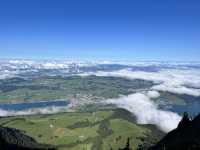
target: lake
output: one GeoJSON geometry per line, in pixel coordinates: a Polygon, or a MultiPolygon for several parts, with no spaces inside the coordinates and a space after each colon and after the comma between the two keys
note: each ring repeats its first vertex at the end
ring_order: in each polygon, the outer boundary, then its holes
{"type": "Polygon", "coordinates": [[[200,101],[196,101],[198,100],[194,101],[191,101],[191,102],[184,105],[160,105],[159,109],[160,108],[161,109],[168,110],[174,112],[175,112],[181,115],[185,112],[187,112],[190,116],[194,116],[200,113],[200,101]]]}
{"type": "Polygon", "coordinates": [[[60,101],[62,100],[57,100],[59,101],[43,101],[31,102],[27,102],[12,104],[0,104],[0,109],[6,110],[9,111],[18,111],[27,109],[38,108],[49,107],[53,106],[57,107],[62,106],[66,106],[70,103],[68,101],[64,100],[60,101]]]}

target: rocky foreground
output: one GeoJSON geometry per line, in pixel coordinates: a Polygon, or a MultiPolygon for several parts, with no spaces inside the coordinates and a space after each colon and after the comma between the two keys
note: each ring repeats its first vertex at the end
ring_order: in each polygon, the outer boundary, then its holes
{"type": "Polygon", "coordinates": [[[160,141],[154,146],[148,149],[151,150],[199,150],[200,148],[200,114],[195,117],[194,119],[190,119],[187,114],[188,113],[185,113],[181,121],[176,129],[170,132],[160,141]]]}

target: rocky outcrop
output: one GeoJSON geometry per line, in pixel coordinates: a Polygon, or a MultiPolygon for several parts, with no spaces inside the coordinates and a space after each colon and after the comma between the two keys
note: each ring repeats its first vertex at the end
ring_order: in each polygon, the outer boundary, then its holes
{"type": "Polygon", "coordinates": [[[188,113],[184,113],[183,117],[178,126],[176,129],[170,132],[159,142],[154,146],[148,149],[151,150],[200,150],[200,114],[193,119],[190,119],[187,114],[188,113]]]}

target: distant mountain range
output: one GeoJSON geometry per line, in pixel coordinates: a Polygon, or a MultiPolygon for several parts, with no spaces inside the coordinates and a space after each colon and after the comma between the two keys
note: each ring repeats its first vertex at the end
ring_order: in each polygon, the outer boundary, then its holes
{"type": "Polygon", "coordinates": [[[86,61],[64,60],[34,60],[12,59],[0,59],[0,79],[11,78],[11,77],[22,76],[32,76],[36,74],[39,75],[39,74],[58,75],[64,75],[68,74],[68,75],[88,72],[105,71],[116,71],[129,68],[133,71],[139,71],[152,72],[159,71],[163,69],[200,69],[200,62],[173,62],[151,61],[86,61]]]}

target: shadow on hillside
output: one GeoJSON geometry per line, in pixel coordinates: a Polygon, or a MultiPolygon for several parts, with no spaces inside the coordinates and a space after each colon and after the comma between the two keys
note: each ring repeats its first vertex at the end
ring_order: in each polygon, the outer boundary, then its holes
{"type": "MultiPolygon", "coordinates": [[[[184,113],[183,117],[179,124],[177,128],[170,132],[162,139],[156,144],[150,147],[146,147],[145,145],[140,145],[135,149],[138,150],[200,150],[200,114],[193,118],[193,119],[189,118],[187,113],[184,113]]],[[[37,143],[34,139],[24,134],[19,130],[0,126],[0,150],[56,150],[56,148],[50,145],[45,145],[37,143]]],[[[122,148],[116,149],[119,150],[135,150],[130,147],[130,139],[128,138],[125,146],[122,148]]],[[[115,150],[111,148],[110,148],[110,150],[115,150]]]]}

